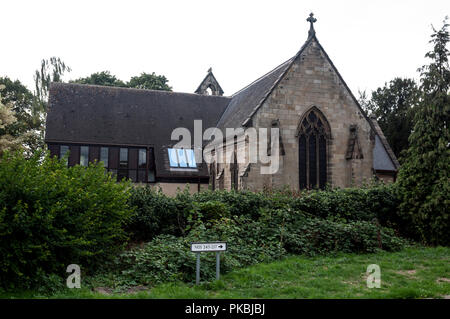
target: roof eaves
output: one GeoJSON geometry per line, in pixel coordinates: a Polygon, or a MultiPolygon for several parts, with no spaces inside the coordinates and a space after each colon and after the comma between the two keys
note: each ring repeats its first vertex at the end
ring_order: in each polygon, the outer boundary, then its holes
{"type": "Polygon", "coordinates": [[[252,82],[236,92],[229,97],[233,97],[232,98],[244,91],[251,87],[271,74],[287,63],[291,61],[292,58],[290,58],[276,67],[270,71],[261,76],[252,82]]]}

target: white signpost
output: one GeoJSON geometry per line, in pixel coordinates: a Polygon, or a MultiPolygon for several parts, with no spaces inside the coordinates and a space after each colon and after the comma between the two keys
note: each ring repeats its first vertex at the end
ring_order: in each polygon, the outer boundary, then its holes
{"type": "Polygon", "coordinates": [[[198,285],[200,281],[200,253],[205,252],[216,252],[216,280],[220,279],[220,252],[227,250],[227,242],[196,242],[191,244],[191,251],[197,254],[196,271],[196,284],[198,285]]]}

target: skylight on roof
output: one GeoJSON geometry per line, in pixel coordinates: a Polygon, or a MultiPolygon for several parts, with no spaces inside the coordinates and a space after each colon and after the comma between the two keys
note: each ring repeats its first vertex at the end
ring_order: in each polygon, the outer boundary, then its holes
{"type": "Polygon", "coordinates": [[[194,151],[191,149],[177,149],[170,148],[168,151],[170,166],[170,167],[181,168],[197,168],[196,159],[195,161],[194,151]]]}
{"type": "Polygon", "coordinates": [[[194,151],[191,149],[186,149],[185,151],[189,167],[194,168],[198,167],[197,166],[195,158],[194,151]]]}

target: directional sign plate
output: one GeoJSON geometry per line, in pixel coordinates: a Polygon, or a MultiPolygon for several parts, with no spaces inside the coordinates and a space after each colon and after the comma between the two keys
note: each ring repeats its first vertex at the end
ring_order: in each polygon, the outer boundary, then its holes
{"type": "Polygon", "coordinates": [[[227,249],[227,243],[225,242],[197,242],[195,243],[191,243],[191,251],[194,252],[215,252],[226,251],[227,249]]]}

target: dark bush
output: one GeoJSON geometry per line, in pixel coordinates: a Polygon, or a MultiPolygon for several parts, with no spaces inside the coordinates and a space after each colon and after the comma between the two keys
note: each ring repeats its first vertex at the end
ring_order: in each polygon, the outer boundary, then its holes
{"type": "Polygon", "coordinates": [[[259,215],[259,209],[265,207],[275,207],[276,203],[275,198],[261,192],[253,192],[245,190],[237,191],[215,190],[217,191],[206,191],[194,194],[190,200],[197,202],[202,202],[217,201],[226,204],[229,208],[230,214],[234,216],[242,216],[240,215],[248,216],[252,218],[257,218],[259,215]]]}
{"type": "Polygon", "coordinates": [[[291,205],[294,210],[300,210],[308,213],[313,216],[344,221],[359,221],[363,220],[368,221],[377,218],[387,223],[391,216],[395,215],[397,210],[398,202],[393,185],[375,184],[370,187],[339,189],[340,188],[324,191],[314,191],[293,199],[291,205]]]}
{"type": "Polygon", "coordinates": [[[376,217],[382,226],[386,226],[399,230],[404,226],[397,215],[398,197],[394,185],[375,184],[369,187],[304,192],[296,193],[285,191],[277,191],[269,193],[245,191],[208,191],[192,194],[186,191],[178,193],[176,197],[169,197],[158,191],[153,190],[149,187],[136,187],[132,192],[130,205],[135,206],[137,209],[130,227],[130,231],[136,240],[149,240],[160,234],[182,235],[187,225],[187,219],[200,213],[204,221],[230,216],[243,216],[252,219],[259,219],[263,210],[290,209],[294,211],[300,211],[310,216],[343,222],[354,221],[372,221],[376,217]]]}
{"type": "Polygon", "coordinates": [[[188,220],[191,223],[197,221],[208,221],[217,220],[223,218],[229,218],[230,214],[228,206],[224,203],[217,201],[209,201],[205,202],[193,202],[193,208],[189,211],[188,220]]]}
{"type": "MultiPolygon", "coordinates": [[[[151,285],[166,281],[193,281],[195,277],[195,255],[189,251],[190,243],[200,241],[229,241],[228,251],[222,255],[221,267],[224,272],[257,263],[276,260],[287,254],[297,254],[312,255],[342,252],[352,253],[369,253],[381,249],[391,251],[401,249],[406,243],[390,227],[402,227],[396,213],[398,202],[395,185],[374,184],[369,187],[315,191],[292,192],[288,191],[257,192],[243,191],[207,191],[191,194],[187,191],[180,192],[174,197],[168,197],[161,192],[146,188],[134,188],[130,204],[138,208],[129,229],[140,239],[151,240],[143,246],[128,251],[117,258],[114,270],[121,283],[151,285]]],[[[214,254],[202,254],[202,278],[206,280],[213,279],[215,274],[214,254]]]]}
{"type": "Polygon", "coordinates": [[[5,154],[0,161],[0,285],[4,287],[26,287],[39,283],[46,274],[64,274],[68,264],[80,264],[82,271],[89,271],[111,257],[122,248],[127,236],[123,228],[130,214],[130,210],[127,204],[129,194],[127,190],[129,183],[118,183],[106,173],[101,165],[66,167],[63,162],[39,153],[26,160],[20,152],[15,154],[5,154]]]}
{"type": "MultiPolygon", "coordinates": [[[[201,241],[225,241],[229,242],[228,251],[222,254],[221,260],[221,271],[224,272],[261,262],[267,262],[279,259],[288,254],[298,254],[313,255],[329,253],[346,252],[365,253],[374,252],[381,247],[386,250],[399,250],[405,245],[405,241],[395,236],[392,230],[377,226],[374,222],[360,221],[345,223],[332,221],[315,217],[310,217],[305,213],[284,209],[271,210],[263,209],[259,212],[260,218],[256,220],[243,216],[236,216],[232,218],[223,218],[204,222],[197,220],[183,238],[170,235],[160,235],[142,247],[131,250],[123,254],[117,259],[115,269],[120,282],[136,284],[151,285],[162,282],[182,280],[192,282],[195,278],[195,254],[189,251],[190,243],[201,241]]],[[[215,256],[212,252],[201,256],[202,262],[202,280],[212,280],[215,275],[215,256]]]]}
{"type": "Polygon", "coordinates": [[[181,235],[186,225],[185,218],[178,205],[175,199],[167,196],[159,189],[151,188],[149,185],[144,187],[134,187],[131,192],[129,203],[134,209],[130,222],[127,227],[131,235],[134,240],[150,240],[159,234],[181,235]]]}
{"type": "Polygon", "coordinates": [[[402,239],[396,236],[392,229],[378,226],[375,222],[361,221],[353,221],[345,223],[316,218],[306,218],[304,219],[295,221],[289,225],[286,238],[286,248],[290,253],[312,255],[338,252],[357,253],[369,253],[374,252],[379,249],[383,249],[389,251],[395,251],[400,249],[407,243],[402,239]]]}

